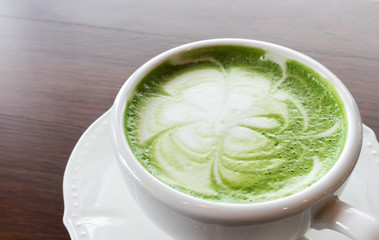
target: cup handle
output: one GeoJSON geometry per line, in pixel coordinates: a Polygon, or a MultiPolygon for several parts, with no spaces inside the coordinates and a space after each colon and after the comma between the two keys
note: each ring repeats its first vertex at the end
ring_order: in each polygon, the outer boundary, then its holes
{"type": "Polygon", "coordinates": [[[373,216],[358,210],[348,204],[344,202],[339,200],[338,197],[335,197],[327,203],[316,215],[311,224],[311,227],[318,230],[325,229],[329,229],[334,230],[343,234],[355,240],[379,240],[379,218],[373,216]]]}

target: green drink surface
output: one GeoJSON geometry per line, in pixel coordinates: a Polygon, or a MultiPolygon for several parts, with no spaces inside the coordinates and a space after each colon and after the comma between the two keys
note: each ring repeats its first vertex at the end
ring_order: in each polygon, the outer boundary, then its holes
{"type": "Polygon", "coordinates": [[[308,67],[298,62],[289,59],[277,63],[263,49],[235,46],[219,46],[202,48],[183,53],[153,69],[139,84],[126,104],[124,124],[127,140],[135,156],[146,169],[159,180],[178,190],[199,198],[215,201],[234,203],[253,203],[274,200],[296,193],[308,187],[325,175],[338,159],[345,142],[346,128],[344,108],[338,96],[324,78],[308,67]]]}

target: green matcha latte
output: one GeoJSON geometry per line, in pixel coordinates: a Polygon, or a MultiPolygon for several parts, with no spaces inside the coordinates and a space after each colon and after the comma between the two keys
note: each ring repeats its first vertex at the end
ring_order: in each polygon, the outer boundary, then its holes
{"type": "Polygon", "coordinates": [[[199,198],[215,201],[234,203],[244,203],[268,201],[284,197],[303,190],[325,175],[338,159],[345,141],[346,129],[344,108],[333,88],[328,85],[326,80],[308,67],[293,60],[274,61],[275,57],[261,49],[236,46],[219,46],[202,48],[183,53],[161,64],[150,72],[139,84],[127,103],[125,113],[125,131],[128,142],[135,156],[148,171],[161,181],[178,190],[199,198]]]}

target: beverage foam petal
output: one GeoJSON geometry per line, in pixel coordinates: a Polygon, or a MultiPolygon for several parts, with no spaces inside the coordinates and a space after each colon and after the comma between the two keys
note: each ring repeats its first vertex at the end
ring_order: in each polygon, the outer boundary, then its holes
{"type": "Polygon", "coordinates": [[[190,151],[185,151],[177,145],[174,142],[169,134],[165,134],[158,139],[155,144],[154,158],[159,166],[164,170],[165,174],[160,176],[166,179],[170,179],[171,182],[178,186],[203,194],[210,195],[216,193],[212,187],[212,183],[210,175],[212,163],[210,160],[201,162],[197,160],[207,159],[207,154],[201,154],[190,151]]]}

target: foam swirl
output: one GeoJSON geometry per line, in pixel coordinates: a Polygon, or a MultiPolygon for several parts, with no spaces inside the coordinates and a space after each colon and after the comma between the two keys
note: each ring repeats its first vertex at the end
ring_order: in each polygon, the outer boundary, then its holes
{"type": "Polygon", "coordinates": [[[341,132],[341,121],[332,120],[322,128],[309,125],[315,121],[315,117],[307,105],[289,88],[284,87],[289,78],[274,81],[266,75],[246,67],[237,66],[226,68],[215,60],[216,65],[199,68],[190,68],[161,85],[161,91],[147,94],[137,107],[139,117],[135,119],[133,131],[136,145],[143,149],[144,153],[140,155],[141,160],[150,171],[163,181],[184,191],[206,198],[219,199],[223,201],[234,201],[238,199],[243,202],[256,202],[273,199],[294,193],[313,183],[325,173],[327,164],[320,160],[318,149],[322,149],[323,159],[331,158],[334,153],[325,146],[326,141],[332,139],[341,132]]]}

